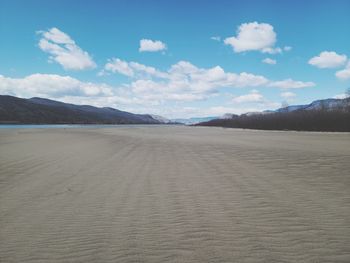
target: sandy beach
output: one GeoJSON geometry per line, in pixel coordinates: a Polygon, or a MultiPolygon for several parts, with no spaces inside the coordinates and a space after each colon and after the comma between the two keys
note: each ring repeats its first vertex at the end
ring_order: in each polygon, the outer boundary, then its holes
{"type": "Polygon", "coordinates": [[[173,126],[127,126],[115,128],[24,129],[0,129],[0,262],[350,262],[350,133],[280,132],[173,126]]]}

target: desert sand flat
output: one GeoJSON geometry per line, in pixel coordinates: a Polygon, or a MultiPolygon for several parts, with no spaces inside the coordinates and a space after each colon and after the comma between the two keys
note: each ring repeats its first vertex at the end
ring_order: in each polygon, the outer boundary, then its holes
{"type": "Polygon", "coordinates": [[[282,132],[238,130],[232,129],[172,126],[127,126],[115,128],[27,129],[1,129],[0,135],[0,262],[350,262],[350,134],[331,133],[282,132]]]}

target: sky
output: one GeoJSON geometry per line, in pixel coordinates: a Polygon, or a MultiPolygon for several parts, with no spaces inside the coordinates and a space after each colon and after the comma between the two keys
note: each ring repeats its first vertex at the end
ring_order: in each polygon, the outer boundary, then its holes
{"type": "Polygon", "coordinates": [[[156,114],[169,118],[181,118],[222,115],[226,113],[241,113],[275,109],[285,105],[305,104],[317,99],[334,98],[343,98],[350,84],[350,1],[344,0],[274,1],[270,0],[184,1],[180,0],[136,1],[92,1],[0,0],[0,94],[25,98],[42,97],[77,104],[87,104],[102,107],[111,107],[136,113],[156,114]]]}

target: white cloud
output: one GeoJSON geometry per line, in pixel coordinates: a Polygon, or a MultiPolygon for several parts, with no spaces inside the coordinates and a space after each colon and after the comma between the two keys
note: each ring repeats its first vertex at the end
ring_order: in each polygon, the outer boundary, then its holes
{"type": "Polygon", "coordinates": [[[129,62],[122,60],[118,58],[113,58],[109,60],[109,61],[105,66],[102,75],[106,73],[107,72],[117,73],[130,77],[145,77],[149,76],[158,77],[163,77],[163,78],[167,76],[167,73],[162,73],[164,72],[159,71],[153,67],[148,66],[141,64],[137,62],[129,62]]]}
{"type": "Polygon", "coordinates": [[[235,52],[254,51],[260,51],[264,53],[274,54],[278,53],[282,53],[282,49],[274,46],[276,42],[276,34],[272,25],[265,23],[252,22],[248,23],[241,24],[238,28],[237,32],[237,36],[230,37],[225,39],[224,42],[227,45],[231,45],[235,52]]]}
{"type": "MultiPolygon", "coordinates": [[[[250,91],[250,93],[235,97],[232,100],[233,103],[240,105],[245,105],[245,106],[241,108],[252,108],[251,104],[252,105],[254,105],[255,109],[255,110],[249,109],[251,110],[247,110],[244,112],[260,111],[268,109],[272,109],[278,107],[279,107],[279,103],[273,102],[264,97],[259,91],[255,89],[250,91]]],[[[231,111],[231,113],[235,113],[238,111],[231,111]]]]}
{"type": "Polygon", "coordinates": [[[345,64],[347,57],[346,55],[340,55],[333,51],[324,51],[319,54],[319,56],[312,57],[308,62],[309,64],[319,68],[334,68],[339,67],[345,64]]]}
{"type": "Polygon", "coordinates": [[[52,28],[48,31],[37,31],[42,37],[39,42],[40,49],[49,54],[49,61],[54,61],[60,64],[64,69],[69,70],[80,70],[91,69],[96,67],[95,63],[91,57],[87,52],[82,50],[79,46],[76,45],[75,41],[70,38],[70,36],[56,28],[52,28]]]}
{"type": "Polygon", "coordinates": [[[199,68],[187,61],[180,61],[172,66],[166,71],[161,71],[153,67],[148,66],[135,62],[129,62],[118,59],[112,59],[106,65],[104,69],[106,71],[122,74],[133,78],[134,80],[128,85],[134,94],[150,100],[165,100],[186,101],[203,100],[215,94],[219,88],[226,87],[254,87],[263,85],[269,83],[265,77],[244,72],[237,74],[224,71],[219,65],[208,69],[199,68]]]}
{"type": "Polygon", "coordinates": [[[337,78],[341,80],[345,80],[350,79],[350,61],[349,61],[345,69],[335,72],[337,73],[335,74],[337,78]]]}
{"type": "Polygon", "coordinates": [[[75,42],[65,33],[56,28],[52,28],[48,31],[39,31],[37,32],[42,34],[44,38],[58,44],[75,44],[75,42]]]}
{"type": "Polygon", "coordinates": [[[221,37],[219,36],[213,36],[209,39],[220,42],[221,41],[221,37]]]}
{"type": "Polygon", "coordinates": [[[154,41],[149,39],[142,39],[140,40],[140,44],[139,51],[142,52],[155,52],[160,51],[168,49],[167,48],[166,44],[158,40],[154,41]]]}
{"type": "Polygon", "coordinates": [[[292,47],[290,46],[286,46],[282,49],[285,51],[289,51],[292,50],[292,47]]]}
{"type": "MultiPolygon", "coordinates": [[[[172,66],[166,71],[162,71],[152,67],[135,62],[129,62],[118,59],[111,59],[105,66],[104,71],[122,74],[131,77],[131,82],[124,86],[129,88],[133,95],[144,100],[161,102],[168,101],[189,101],[204,100],[217,95],[220,88],[234,88],[257,87],[265,86],[283,88],[302,88],[316,85],[311,82],[303,82],[290,79],[279,81],[268,80],[266,77],[245,72],[240,73],[226,72],[219,65],[211,68],[199,68],[187,61],[180,61],[172,66]]],[[[260,96],[255,94],[250,96],[256,98],[260,96]]]]}
{"type": "Polygon", "coordinates": [[[113,58],[106,64],[104,68],[106,71],[110,71],[115,73],[119,73],[130,77],[134,75],[134,73],[133,69],[129,66],[128,62],[123,61],[118,58],[113,58]]]}
{"type": "Polygon", "coordinates": [[[150,93],[157,93],[152,97],[162,97],[176,100],[176,98],[181,99],[184,97],[188,100],[192,98],[202,99],[207,98],[209,93],[215,93],[219,88],[226,87],[231,88],[258,87],[266,86],[269,87],[275,87],[285,89],[295,89],[315,86],[315,83],[311,82],[296,81],[291,79],[276,81],[270,80],[263,76],[244,72],[240,73],[226,72],[219,66],[212,67],[207,69],[199,68],[187,61],[180,61],[172,66],[166,71],[162,71],[152,67],[135,62],[130,62],[124,61],[118,58],[112,58],[105,66],[104,70],[107,72],[118,73],[135,79],[129,84],[135,92],[150,93]],[[164,93],[173,93],[172,97],[164,94],[164,93]],[[177,94],[177,92],[187,94],[186,96],[177,94]]]}
{"type": "Polygon", "coordinates": [[[99,96],[101,97],[113,95],[113,89],[109,86],[105,84],[98,84],[87,82],[82,82],[69,76],[63,76],[52,74],[33,74],[23,78],[9,78],[0,75],[0,93],[22,97],[32,97],[37,96],[42,97],[59,98],[65,96],[83,96],[87,97],[92,96],[99,96]]]}
{"type": "Polygon", "coordinates": [[[236,97],[234,97],[232,101],[236,103],[250,103],[255,102],[253,103],[262,102],[264,101],[264,99],[263,95],[256,91],[254,91],[248,94],[244,95],[243,95],[236,97]]]}
{"type": "Polygon", "coordinates": [[[282,98],[289,99],[296,97],[296,94],[292,92],[282,92],[280,95],[282,98]]]}
{"type": "Polygon", "coordinates": [[[278,62],[275,60],[270,58],[266,58],[262,60],[263,63],[271,65],[274,65],[278,62]]]}
{"type": "Polygon", "coordinates": [[[153,67],[144,65],[137,62],[130,62],[129,64],[133,71],[142,76],[143,75],[147,75],[160,78],[165,78],[169,75],[166,73],[162,72],[158,70],[153,67]]]}
{"type": "Polygon", "coordinates": [[[270,85],[267,86],[274,87],[285,89],[297,89],[310,87],[314,87],[315,85],[315,83],[311,82],[295,81],[291,79],[285,79],[287,80],[278,81],[274,81],[268,84],[270,85]]]}

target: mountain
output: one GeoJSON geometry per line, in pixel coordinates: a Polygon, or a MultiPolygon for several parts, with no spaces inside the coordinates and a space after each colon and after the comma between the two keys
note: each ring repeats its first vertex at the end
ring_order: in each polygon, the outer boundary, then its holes
{"type": "Polygon", "coordinates": [[[300,105],[284,107],[275,111],[269,111],[253,113],[243,114],[239,116],[235,115],[231,118],[227,119],[216,119],[209,121],[200,123],[195,125],[202,126],[215,126],[235,128],[270,130],[286,130],[309,131],[331,131],[350,132],[350,98],[344,99],[334,99],[318,100],[306,105],[300,105]]]}
{"type": "Polygon", "coordinates": [[[24,99],[5,95],[0,95],[0,123],[29,124],[162,124],[160,121],[147,114],[135,114],[107,107],[102,108],[86,105],[77,105],[41,98],[24,99]]]}
{"type": "Polygon", "coordinates": [[[171,121],[176,123],[180,123],[188,125],[192,125],[195,124],[212,120],[218,118],[216,117],[192,117],[194,118],[182,119],[180,118],[176,119],[172,119],[171,121]]]}
{"type": "Polygon", "coordinates": [[[345,108],[350,106],[350,101],[349,97],[344,99],[331,99],[317,100],[312,102],[312,103],[305,105],[295,105],[282,108],[281,108],[275,111],[277,112],[290,112],[298,110],[333,110],[345,108]]]}

